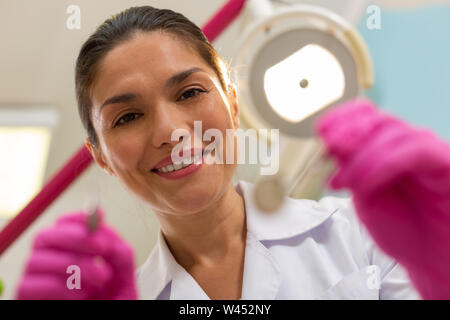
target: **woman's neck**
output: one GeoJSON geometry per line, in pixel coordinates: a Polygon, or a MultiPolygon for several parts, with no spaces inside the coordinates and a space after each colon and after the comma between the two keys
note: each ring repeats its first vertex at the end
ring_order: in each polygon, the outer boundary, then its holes
{"type": "Polygon", "coordinates": [[[171,251],[178,263],[186,269],[194,265],[212,266],[221,263],[226,260],[229,255],[245,247],[246,235],[246,221],[244,201],[242,197],[236,191],[231,182],[229,187],[224,193],[222,197],[211,206],[197,213],[185,216],[177,216],[165,214],[157,214],[158,219],[164,236],[171,251]]]}

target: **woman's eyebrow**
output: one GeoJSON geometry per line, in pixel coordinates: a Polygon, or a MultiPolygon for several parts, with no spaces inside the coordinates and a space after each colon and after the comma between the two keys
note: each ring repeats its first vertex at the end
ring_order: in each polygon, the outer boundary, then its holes
{"type": "MultiPolygon", "coordinates": [[[[198,72],[207,72],[198,67],[194,67],[181,72],[174,75],[168,79],[165,86],[168,88],[175,86],[184,81],[188,77],[192,74],[198,72]]],[[[136,100],[142,96],[140,94],[132,93],[127,93],[114,96],[109,98],[104,101],[100,108],[100,113],[106,105],[122,103],[128,103],[136,100]]]]}
{"type": "Polygon", "coordinates": [[[111,104],[126,103],[134,101],[141,97],[141,95],[140,94],[132,93],[124,93],[126,94],[122,94],[115,96],[111,97],[106,100],[105,101],[100,108],[100,112],[101,112],[103,108],[107,105],[111,104]]]}
{"type": "Polygon", "coordinates": [[[169,88],[177,85],[184,81],[184,80],[192,74],[196,72],[206,72],[206,71],[199,67],[194,67],[192,68],[191,68],[176,74],[169,78],[166,83],[166,88],[169,88]]]}

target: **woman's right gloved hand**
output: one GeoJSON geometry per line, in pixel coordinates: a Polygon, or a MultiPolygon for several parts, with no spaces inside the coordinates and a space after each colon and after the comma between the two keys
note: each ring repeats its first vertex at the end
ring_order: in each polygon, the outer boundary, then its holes
{"type": "Polygon", "coordinates": [[[378,108],[370,100],[354,99],[334,108],[321,117],[317,126],[318,132],[326,145],[328,153],[336,160],[337,170],[331,181],[331,186],[335,189],[348,188],[352,193],[352,197],[358,216],[380,248],[406,268],[413,283],[424,299],[450,299],[450,145],[429,130],[418,128],[378,108]]]}
{"type": "Polygon", "coordinates": [[[39,233],[35,238],[31,254],[17,291],[16,299],[33,299],[37,300],[46,299],[89,299],[116,300],[121,299],[132,300],[137,299],[137,293],[134,275],[135,270],[133,249],[113,230],[104,224],[102,211],[98,209],[99,219],[98,229],[89,232],[87,225],[87,214],[83,212],[78,212],[66,215],[59,219],[53,227],[39,233]]]}

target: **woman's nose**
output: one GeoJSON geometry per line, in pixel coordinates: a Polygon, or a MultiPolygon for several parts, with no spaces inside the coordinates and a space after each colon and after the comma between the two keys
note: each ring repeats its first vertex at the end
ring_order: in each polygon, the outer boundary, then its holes
{"type": "Polygon", "coordinates": [[[165,104],[155,107],[155,112],[153,117],[152,132],[152,143],[155,148],[158,148],[167,143],[174,146],[178,143],[180,139],[178,138],[174,141],[172,141],[172,134],[175,130],[179,129],[183,129],[190,132],[189,127],[183,114],[175,107],[165,104]]]}

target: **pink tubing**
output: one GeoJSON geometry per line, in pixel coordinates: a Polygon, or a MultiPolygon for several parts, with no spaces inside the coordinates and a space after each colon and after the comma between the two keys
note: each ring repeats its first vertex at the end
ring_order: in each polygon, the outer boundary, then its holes
{"type": "MultiPolygon", "coordinates": [[[[92,157],[88,149],[83,145],[72,157],[50,180],[36,196],[30,201],[26,207],[1,230],[0,235],[0,255],[25,231],[67,187],[78,178],[93,161],[92,157]]],[[[243,7],[245,0],[230,0],[210,19],[202,29],[208,40],[212,43],[239,14],[243,7]]]]}
{"type": "Polygon", "coordinates": [[[213,42],[228,26],[239,14],[243,8],[246,0],[230,0],[206,23],[202,29],[203,32],[210,42],[213,42]]]}
{"type": "Polygon", "coordinates": [[[39,217],[42,212],[90,165],[93,159],[87,148],[83,145],[76,153],[50,180],[43,188],[28,204],[0,233],[0,255],[5,251],[34,220],[39,217]]]}

